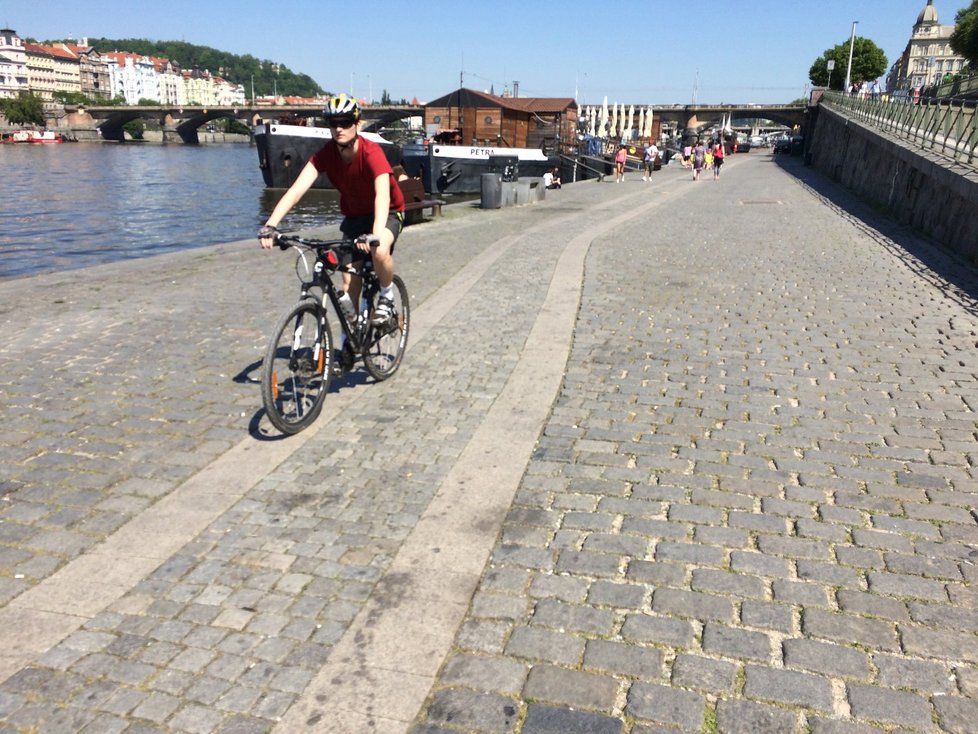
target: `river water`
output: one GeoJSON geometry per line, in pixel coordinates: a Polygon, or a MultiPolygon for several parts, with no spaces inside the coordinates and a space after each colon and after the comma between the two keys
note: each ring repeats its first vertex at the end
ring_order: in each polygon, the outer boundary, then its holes
{"type": "MultiPolygon", "coordinates": [[[[3,173],[0,215],[0,279],[147,256],[254,237],[284,191],[264,189],[255,148],[247,144],[183,145],[78,143],[57,145],[0,145],[0,169],[3,173]]],[[[333,191],[311,190],[279,228],[291,229],[339,222],[338,195],[333,191]]]]}

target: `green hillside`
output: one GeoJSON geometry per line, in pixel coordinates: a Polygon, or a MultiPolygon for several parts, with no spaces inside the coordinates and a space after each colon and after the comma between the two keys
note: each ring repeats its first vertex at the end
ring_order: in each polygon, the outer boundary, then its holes
{"type": "Polygon", "coordinates": [[[308,97],[325,94],[324,90],[308,75],[293,72],[286,66],[267,59],[259,59],[249,55],[235,55],[212,48],[179,41],[152,41],[144,39],[119,39],[89,38],[88,43],[102,53],[119,51],[169,59],[184,70],[206,70],[234,83],[243,85],[250,98],[253,78],[255,95],[260,96],[271,95],[275,90],[279,95],[308,97]]]}

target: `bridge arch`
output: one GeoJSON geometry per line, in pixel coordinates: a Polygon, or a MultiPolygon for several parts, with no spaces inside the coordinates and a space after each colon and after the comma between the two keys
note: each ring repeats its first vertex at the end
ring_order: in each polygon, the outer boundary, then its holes
{"type": "MultiPolygon", "coordinates": [[[[235,106],[160,106],[77,107],[67,110],[79,124],[90,119],[93,128],[97,128],[103,139],[124,141],[123,125],[138,118],[158,120],[164,133],[164,140],[179,141],[193,144],[199,142],[197,133],[201,126],[220,118],[234,119],[245,122],[251,129],[263,120],[276,119],[283,116],[302,117],[316,117],[321,115],[322,107],[318,105],[255,107],[249,105],[235,106]]],[[[397,120],[421,114],[422,107],[409,105],[372,105],[364,109],[364,130],[375,131],[397,120]]]]}

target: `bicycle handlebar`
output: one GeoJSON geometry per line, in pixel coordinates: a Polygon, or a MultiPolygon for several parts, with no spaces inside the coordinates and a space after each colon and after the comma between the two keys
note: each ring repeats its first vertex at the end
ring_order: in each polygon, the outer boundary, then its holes
{"type": "Polygon", "coordinates": [[[298,245],[317,249],[330,250],[356,246],[361,239],[372,247],[378,246],[380,242],[379,238],[373,234],[363,235],[356,239],[345,238],[333,239],[305,238],[299,235],[275,232],[274,240],[280,249],[285,250],[291,246],[298,245]]]}

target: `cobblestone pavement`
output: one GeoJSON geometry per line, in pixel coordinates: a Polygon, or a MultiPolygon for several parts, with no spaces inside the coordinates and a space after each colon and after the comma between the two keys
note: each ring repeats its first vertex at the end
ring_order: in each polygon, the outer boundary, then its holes
{"type": "Polygon", "coordinates": [[[541,205],[503,212],[476,212],[406,231],[398,247],[398,269],[409,282],[415,305],[415,336],[402,372],[387,384],[366,386],[358,373],[334,390],[325,412],[347,411],[288,441],[269,440],[258,409],[257,368],[268,331],[296,294],[290,259],[244,242],[142,261],[1,283],[4,446],[0,472],[0,579],[3,585],[0,715],[8,731],[266,731],[292,706],[375,590],[384,570],[506,383],[546,294],[565,232],[585,228],[605,199],[611,213],[623,202],[650,199],[655,187],[615,190],[595,184],[541,205]],[[454,290],[460,301],[446,312],[442,294],[454,290]],[[247,480],[235,463],[253,466],[265,464],[247,480]],[[129,536],[128,545],[106,552],[120,536],[129,536]],[[185,492],[195,482],[208,491],[185,492]]]}
{"type": "Polygon", "coordinates": [[[653,183],[570,185],[536,206],[468,215],[407,230],[398,246],[398,268],[410,287],[417,326],[404,367],[393,380],[375,386],[356,374],[335,388],[315,429],[283,442],[266,435],[255,378],[268,329],[296,292],[286,256],[242,243],[132,263],[0,283],[3,443],[0,458],[0,611],[39,627],[60,611],[58,631],[36,653],[20,650],[9,630],[0,656],[9,677],[0,685],[0,732],[127,732],[406,731],[421,699],[394,715],[383,690],[355,716],[338,700],[343,676],[321,679],[347,647],[363,653],[378,625],[376,608],[397,607],[409,585],[392,568],[438,504],[439,489],[478,443],[487,418],[531,349],[526,336],[550,309],[550,284],[569,237],[593,232],[572,344],[549,343],[564,380],[529,462],[513,457],[520,481],[501,525],[475,511],[472,528],[491,538],[491,562],[460,608],[461,626],[439,614],[421,620],[449,637],[451,651],[430,655],[414,734],[472,732],[557,733],[978,731],[978,625],[974,383],[977,323],[974,273],[888,225],[790,159],[784,170],[764,154],[733,159],[717,184],[665,168],[653,183]],[[145,517],[157,518],[135,556],[146,557],[129,584],[98,563],[100,550],[145,517]],[[196,481],[225,499],[197,507],[199,530],[165,507],[196,481]],[[59,577],[76,567],[75,579],[105,593],[83,605],[56,598],[59,577]]]}
{"type": "Polygon", "coordinates": [[[492,554],[492,559],[413,734],[520,732],[524,734],[644,734],[676,732],[864,734],[883,732],[978,732],[978,483],[975,478],[978,320],[974,271],[914,240],[791,160],[785,165],[797,180],[758,156],[714,182],[692,183],[672,211],[629,222],[593,243],[567,377],[492,554]]]}

